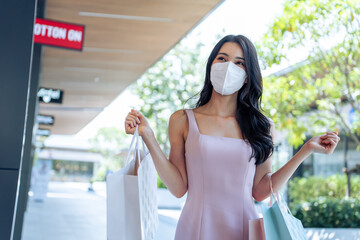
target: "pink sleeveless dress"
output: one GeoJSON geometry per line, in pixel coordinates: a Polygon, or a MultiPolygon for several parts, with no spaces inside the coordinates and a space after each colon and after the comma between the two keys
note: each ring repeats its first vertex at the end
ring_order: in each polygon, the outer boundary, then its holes
{"type": "Polygon", "coordinates": [[[175,240],[248,240],[248,224],[249,220],[258,218],[258,216],[252,196],[252,189],[256,166],[254,157],[249,163],[249,158],[251,154],[251,145],[246,141],[241,139],[206,135],[200,133],[192,109],[185,110],[189,123],[189,131],[185,146],[185,153],[188,183],[188,193],[186,201],[176,228],[175,240]]]}

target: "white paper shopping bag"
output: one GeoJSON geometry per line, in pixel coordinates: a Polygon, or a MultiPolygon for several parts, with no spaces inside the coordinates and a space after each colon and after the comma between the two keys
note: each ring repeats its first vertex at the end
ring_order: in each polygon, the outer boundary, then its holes
{"type": "Polygon", "coordinates": [[[146,149],[142,139],[138,134],[137,128],[129,148],[129,152],[127,158],[124,168],[107,177],[107,240],[154,240],[158,225],[157,204],[157,179],[156,170],[150,154],[146,149]],[[141,151],[139,147],[139,141],[142,141],[143,150],[141,151]],[[133,159],[130,160],[130,152],[135,152],[133,159]],[[132,144],[136,141],[135,149],[132,151],[132,144]],[[140,167],[138,169],[134,168],[136,164],[140,167]]]}
{"type": "Polygon", "coordinates": [[[157,190],[157,173],[151,156],[148,152],[142,160],[138,170],[139,197],[141,222],[142,226],[142,231],[143,239],[147,239],[151,240],[155,239],[156,231],[158,227],[157,190]]]}

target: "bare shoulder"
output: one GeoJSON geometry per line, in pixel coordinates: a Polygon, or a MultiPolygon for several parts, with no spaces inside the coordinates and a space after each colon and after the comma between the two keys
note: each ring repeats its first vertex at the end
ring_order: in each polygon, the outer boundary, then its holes
{"type": "Polygon", "coordinates": [[[180,110],[179,110],[173,113],[170,117],[170,123],[177,125],[186,123],[187,117],[185,112],[186,111],[182,109],[180,110]]]}
{"type": "Polygon", "coordinates": [[[169,131],[174,132],[182,133],[182,135],[187,128],[188,121],[187,120],[187,116],[185,110],[182,109],[175,112],[170,116],[169,125],[169,131]]]}
{"type": "Polygon", "coordinates": [[[179,109],[181,110],[178,110],[171,114],[170,119],[173,120],[177,120],[182,118],[186,118],[186,114],[184,109],[179,109]]]}

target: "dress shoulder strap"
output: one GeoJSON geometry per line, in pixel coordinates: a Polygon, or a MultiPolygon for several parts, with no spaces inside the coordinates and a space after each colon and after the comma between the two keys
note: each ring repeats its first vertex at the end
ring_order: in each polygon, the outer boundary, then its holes
{"type": "Polygon", "coordinates": [[[189,123],[189,135],[190,133],[194,133],[198,132],[196,120],[192,109],[185,109],[185,111],[187,115],[189,123]]]}

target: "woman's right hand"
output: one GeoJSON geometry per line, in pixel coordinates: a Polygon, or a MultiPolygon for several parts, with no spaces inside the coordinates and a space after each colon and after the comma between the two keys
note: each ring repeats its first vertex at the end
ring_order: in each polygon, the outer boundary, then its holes
{"type": "Polygon", "coordinates": [[[134,134],[136,129],[136,125],[139,125],[138,128],[139,135],[142,137],[145,132],[150,131],[152,130],[146,118],[139,112],[133,109],[131,109],[131,110],[126,117],[125,122],[125,132],[128,134],[134,134]]]}

